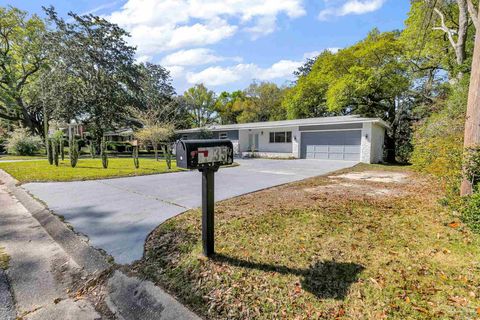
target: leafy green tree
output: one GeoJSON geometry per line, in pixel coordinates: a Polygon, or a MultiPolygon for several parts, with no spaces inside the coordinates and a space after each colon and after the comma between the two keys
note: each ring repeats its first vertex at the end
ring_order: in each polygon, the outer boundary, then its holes
{"type": "Polygon", "coordinates": [[[287,114],[287,118],[292,119],[318,117],[328,116],[337,114],[337,112],[328,111],[326,103],[326,94],[329,84],[329,79],[335,71],[334,64],[338,56],[330,51],[323,51],[317,58],[310,72],[305,76],[299,78],[294,86],[287,89],[282,104],[287,114]],[[328,76],[323,73],[328,71],[328,76]]]}
{"type": "Polygon", "coordinates": [[[238,122],[237,118],[241,115],[241,108],[236,107],[236,103],[245,99],[246,98],[244,92],[240,90],[238,90],[231,93],[227,92],[222,92],[217,99],[216,103],[215,108],[218,113],[220,117],[220,124],[234,124],[238,122]]]}
{"type": "Polygon", "coordinates": [[[0,7],[0,118],[13,122],[20,123],[33,133],[44,135],[43,128],[42,110],[39,100],[34,99],[31,93],[32,87],[38,78],[39,71],[43,68],[46,58],[44,43],[44,38],[46,31],[44,22],[36,15],[28,16],[27,12],[11,7],[0,7]]]}
{"type": "Polygon", "coordinates": [[[149,121],[164,123],[172,123],[181,128],[186,127],[188,123],[188,114],[185,109],[179,104],[175,98],[175,91],[171,83],[172,80],[168,70],[159,65],[149,63],[137,65],[139,73],[138,83],[139,89],[135,106],[133,110],[133,117],[136,118],[140,115],[140,127],[144,126],[149,121]]]}
{"type": "Polygon", "coordinates": [[[307,58],[304,64],[299,67],[299,68],[292,73],[298,78],[308,75],[311,71],[316,60],[318,56],[311,58],[307,58]]]}
{"type": "Polygon", "coordinates": [[[129,114],[129,107],[135,103],[138,90],[138,69],[134,63],[135,48],[128,45],[125,39],[128,35],[124,30],[102,18],[90,14],[82,16],[73,13],[69,14],[72,22],[67,22],[60,18],[52,7],[45,9],[50,22],[55,26],[55,30],[48,34],[50,68],[55,71],[56,78],[67,86],[48,88],[59,100],[54,103],[59,106],[58,116],[68,120],[73,119],[80,120],[87,125],[89,131],[98,146],[105,131],[125,124],[129,114]],[[68,88],[67,95],[64,88],[68,88]]]}
{"type": "Polygon", "coordinates": [[[424,1],[412,1],[405,29],[402,34],[403,42],[406,52],[415,68],[422,70],[426,70],[435,66],[448,72],[453,79],[462,77],[465,72],[469,72],[471,64],[471,55],[473,48],[473,43],[475,32],[475,24],[471,24],[468,9],[469,3],[473,7],[473,3],[469,0],[426,0],[424,1]]]}
{"type": "Polygon", "coordinates": [[[286,119],[286,114],[285,110],[282,106],[282,101],[284,93],[284,90],[280,88],[275,84],[270,82],[253,82],[244,91],[246,99],[237,101],[239,103],[233,107],[242,111],[241,115],[238,118],[238,122],[248,122],[269,121],[282,120],[286,119]]]}
{"type": "Polygon", "coordinates": [[[408,111],[411,106],[407,92],[411,85],[407,72],[407,67],[403,59],[403,48],[399,38],[399,32],[391,32],[381,33],[377,30],[373,30],[364,40],[335,54],[327,52],[322,53],[318,58],[311,71],[307,76],[300,78],[296,86],[289,91],[284,101],[289,117],[323,116],[332,114],[357,114],[369,117],[378,117],[388,122],[391,126],[386,142],[387,156],[387,161],[395,161],[396,143],[399,132],[399,122],[406,120],[399,115],[408,115],[408,111]]]}
{"type": "Polygon", "coordinates": [[[209,90],[202,84],[198,84],[192,87],[185,91],[179,102],[188,112],[190,118],[191,124],[195,127],[204,127],[209,124],[214,123],[217,117],[215,108],[216,104],[216,99],[214,91],[209,90]]]}
{"type": "Polygon", "coordinates": [[[144,144],[151,144],[154,150],[155,158],[158,162],[158,147],[163,144],[170,142],[174,134],[174,126],[171,124],[152,124],[154,125],[147,126],[137,131],[134,135],[144,144]]]}

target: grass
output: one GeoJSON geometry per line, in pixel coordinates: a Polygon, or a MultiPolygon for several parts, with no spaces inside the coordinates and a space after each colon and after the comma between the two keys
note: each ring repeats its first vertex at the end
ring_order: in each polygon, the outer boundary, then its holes
{"type": "Polygon", "coordinates": [[[0,246],[0,269],[7,270],[9,266],[9,262],[10,258],[5,251],[5,249],[4,248],[0,246]]]}
{"type": "Polygon", "coordinates": [[[24,156],[6,155],[0,155],[0,161],[3,160],[31,160],[42,159],[46,159],[46,157],[41,155],[29,156],[24,156]]]}
{"type": "Polygon", "coordinates": [[[193,210],[169,220],[157,228],[146,241],[144,259],[131,266],[132,272],[153,281],[174,294],[191,308],[207,319],[445,319],[470,319],[480,317],[480,240],[437,202],[443,195],[434,181],[412,172],[406,167],[389,167],[360,165],[348,171],[375,171],[403,173],[409,177],[407,183],[387,183],[338,179],[319,177],[254,193],[216,204],[216,257],[207,260],[201,256],[201,214],[199,210],[193,210]],[[380,196],[368,196],[372,191],[383,192],[380,196]]]}
{"type": "Polygon", "coordinates": [[[132,158],[110,158],[108,168],[103,169],[101,159],[80,159],[76,167],[72,168],[68,159],[60,162],[58,167],[50,165],[46,159],[37,161],[2,163],[0,161],[0,169],[2,169],[14,177],[22,183],[29,182],[62,181],[89,180],[95,179],[142,175],[175,172],[181,170],[176,167],[175,161],[172,161],[172,170],[168,169],[165,161],[156,161],[153,159],[140,159],[140,165],[139,169],[135,169],[132,158]]]}

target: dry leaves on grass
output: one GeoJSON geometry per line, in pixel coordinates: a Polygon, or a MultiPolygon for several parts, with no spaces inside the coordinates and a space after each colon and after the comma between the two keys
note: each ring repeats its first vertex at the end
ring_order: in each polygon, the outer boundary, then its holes
{"type": "MultiPolygon", "coordinates": [[[[406,172],[407,181],[369,181],[365,179],[348,180],[345,176],[319,177],[254,193],[218,203],[216,207],[216,237],[217,259],[198,259],[201,252],[200,233],[200,212],[195,210],[169,220],[152,233],[146,244],[145,259],[136,265],[138,271],[174,293],[189,306],[208,319],[309,319],[313,318],[324,319],[350,318],[355,319],[389,318],[393,319],[454,317],[459,314],[472,318],[479,303],[479,288],[473,284],[480,283],[480,275],[475,267],[480,257],[478,238],[459,227],[448,225],[454,222],[448,212],[437,204],[442,191],[433,182],[412,172],[406,172]],[[377,194],[369,194],[376,190],[383,190],[377,194]],[[467,280],[459,278],[462,274],[467,280]]],[[[383,171],[376,178],[389,179],[390,171],[383,171]]]]}

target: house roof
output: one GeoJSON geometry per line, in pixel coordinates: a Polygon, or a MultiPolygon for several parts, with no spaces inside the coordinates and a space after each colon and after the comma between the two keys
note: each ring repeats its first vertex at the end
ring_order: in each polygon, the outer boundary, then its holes
{"type": "Polygon", "coordinates": [[[316,125],[346,124],[353,123],[357,123],[372,122],[381,125],[382,127],[389,128],[389,124],[378,118],[366,118],[355,115],[350,115],[348,116],[325,117],[301,119],[277,121],[259,122],[235,124],[221,125],[214,124],[203,128],[195,128],[182,130],[178,130],[177,133],[181,133],[198,132],[202,130],[217,131],[221,131],[245,129],[258,129],[265,128],[288,127],[293,126],[316,125]]]}
{"type": "Polygon", "coordinates": [[[129,128],[123,128],[113,131],[106,132],[105,131],[104,136],[128,136],[134,134],[133,129],[129,128]]]}

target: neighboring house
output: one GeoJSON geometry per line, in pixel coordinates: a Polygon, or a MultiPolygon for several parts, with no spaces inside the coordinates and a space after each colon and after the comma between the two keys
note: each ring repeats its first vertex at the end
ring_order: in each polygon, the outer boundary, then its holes
{"type": "Polygon", "coordinates": [[[187,129],[176,131],[182,139],[197,139],[204,135],[205,131],[210,132],[213,139],[229,139],[233,141],[235,154],[244,157],[291,158],[322,159],[357,161],[368,163],[377,163],[383,161],[383,152],[385,131],[389,126],[383,121],[376,118],[364,118],[357,116],[341,116],[316,118],[224,125],[214,125],[204,128],[187,129]]]}
{"type": "Polygon", "coordinates": [[[134,140],[134,134],[133,129],[129,128],[123,128],[113,131],[105,132],[104,135],[106,141],[111,142],[123,142],[128,143],[134,140]]]}
{"type": "Polygon", "coordinates": [[[55,133],[55,131],[59,130],[63,131],[65,136],[68,140],[72,138],[74,135],[79,137],[83,139],[86,133],[84,125],[81,123],[77,123],[76,121],[72,121],[69,123],[59,122],[55,122],[55,121],[49,123],[49,134],[51,134],[55,133]]]}

